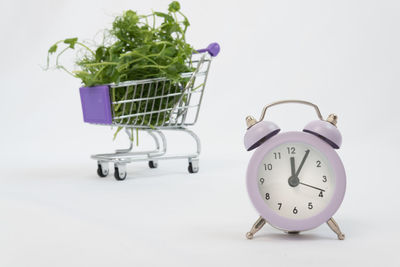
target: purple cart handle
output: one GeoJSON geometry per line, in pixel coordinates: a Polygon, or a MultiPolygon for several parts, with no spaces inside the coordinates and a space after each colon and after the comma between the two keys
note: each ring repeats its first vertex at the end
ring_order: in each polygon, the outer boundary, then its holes
{"type": "Polygon", "coordinates": [[[218,43],[214,42],[214,43],[209,44],[207,48],[197,50],[198,53],[202,53],[207,52],[213,57],[215,57],[219,54],[220,50],[220,47],[218,43]]]}

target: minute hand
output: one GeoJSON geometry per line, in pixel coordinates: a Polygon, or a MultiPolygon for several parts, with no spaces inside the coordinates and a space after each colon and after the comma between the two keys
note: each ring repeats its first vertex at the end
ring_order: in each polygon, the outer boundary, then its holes
{"type": "Polygon", "coordinates": [[[299,177],[298,176],[303,166],[305,161],[307,158],[310,151],[311,150],[306,150],[306,152],[297,170],[295,174],[295,177],[299,177]]]}
{"type": "Polygon", "coordinates": [[[307,186],[311,188],[313,188],[319,190],[323,192],[325,192],[325,190],[317,187],[313,186],[300,182],[299,184],[301,184],[305,186],[307,186]]]}

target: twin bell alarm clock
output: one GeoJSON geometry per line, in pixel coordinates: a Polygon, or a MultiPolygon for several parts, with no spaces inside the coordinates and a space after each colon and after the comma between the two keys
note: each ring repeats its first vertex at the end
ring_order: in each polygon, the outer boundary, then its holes
{"type": "Polygon", "coordinates": [[[344,197],[346,186],[346,176],[343,164],[335,150],[340,148],[342,141],[342,137],[336,126],[337,116],[332,114],[324,121],[318,107],[314,104],[306,101],[294,100],[285,100],[265,106],[258,121],[252,116],[246,117],[247,130],[243,140],[247,151],[255,150],[248,165],[246,181],[248,193],[251,201],[260,216],[246,236],[248,239],[252,239],[255,233],[261,229],[267,222],[272,226],[291,234],[297,234],[303,231],[312,229],[326,222],[337,235],[338,239],[342,240],[346,238],[332,217],[338,209],[344,197]],[[319,118],[307,124],[302,131],[280,132],[280,128],[274,123],[270,121],[264,121],[267,109],[273,106],[287,103],[294,103],[307,105],[314,108],[319,118]]]}

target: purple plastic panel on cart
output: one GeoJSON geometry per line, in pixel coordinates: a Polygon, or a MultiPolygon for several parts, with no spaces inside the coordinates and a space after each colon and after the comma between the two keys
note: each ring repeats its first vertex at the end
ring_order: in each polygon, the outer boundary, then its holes
{"type": "Polygon", "coordinates": [[[99,85],[101,86],[87,87],[80,87],[80,93],[84,122],[91,123],[108,124],[112,124],[112,118],[110,98],[109,91],[109,86],[105,85],[99,85]]]}

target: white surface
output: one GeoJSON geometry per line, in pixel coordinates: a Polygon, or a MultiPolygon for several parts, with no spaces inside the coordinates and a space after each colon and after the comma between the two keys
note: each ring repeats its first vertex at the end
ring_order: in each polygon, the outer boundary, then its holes
{"type": "MultiPolygon", "coordinates": [[[[400,266],[398,252],[400,236],[398,152],[399,148],[399,74],[400,70],[399,1],[182,1],[183,10],[192,24],[188,38],[196,47],[202,47],[213,41],[219,41],[223,50],[213,64],[198,124],[193,128],[203,140],[199,175],[187,175],[185,161],[160,162],[158,170],[149,170],[145,164],[130,165],[128,179],[117,183],[113,178],[99,179],[95,173],[95,163],[88,158],[91,153],[106,152],[126,144],[121,137],[114,145],[110,129],[83,124],[78,93],[79,81],[59,72],[43,72],[40,67],[44,65],[47,48],[56,40],[73,36],[90,39],[101,29],[109,26],[114,15],[128,8],[144,12],[166,8],[168,1],[43,1],[19,1],[3,0],[0,4],[0,19],[2,59],[0,63],[2,129],[0,133],[1,160],[0,193],[0,266],[221,266],[267,265],[272,266],[355,266],[400,266]],[[338,241],[326,225],[297,236],[289,236],[267,226],[251,241],[245,240],[245,234],[258,216],[250,204],[245,188],[244,173],[250,154],[244,151],[242,140],[245,128],[244,117],[250,114],[258,117],[263,106],[273,101],[289,98],[309,100],[319,105],[324,116],[332,112],[337,113],[344,142],[339,152],[346,168],[348,179],[348,189],[344,201],[335,218],[347,237],[345,241],[338,241]]],[[[272,109],[268,116],[285,130],[297,130],[316,117],[310,108],[293,105],[272,109]]],[[[187,142],[178,136],[171,136],[170,147],[185,149],[187,142]]],[[[142,145],[148,144],[147,139],[141,138],[142,145]]]]}
{"type": "MultiPolygon", "coordinates": [[[[308,144],[298,142],[294,142],[281,144],[271,150],[265,156],[258,168],[258,175],[255,181],[258,185],[259,193],[262,197],[263,201],[276,213],[280,216],[294,220],[306,219],[314,216],[322,212],[330,203],[336,189],[336,182],[337,178],[334,174],[332,167],[332,163],[316,148],[308,144]],[[288,186],[288,179],[292,178],[291,165],[291,156],[294,160],[294,177],[300,166],[302,161],[305,156],[306,150],[310,150],[299,173],[298,178],[300,182],[322,189],[323,191],[300,184],[295,187],[288,186]],[[327,181],[323,183],[323,176],[327,177],[327,181]],[[315,166],[318,160],[320,163],[320,167],[315,166]],[[263,182],[259,181],[259,177],[264,178],[263,182]],[[269,197],[266,199],[267,192],[269,197]],[[270,169],[267,168],[270,163],[270,169]],[[322,197],[318,196],[322,193],[322,197]]],[[[298,229],[285,229],[288,230],[299,230],[298,229]]]]}

